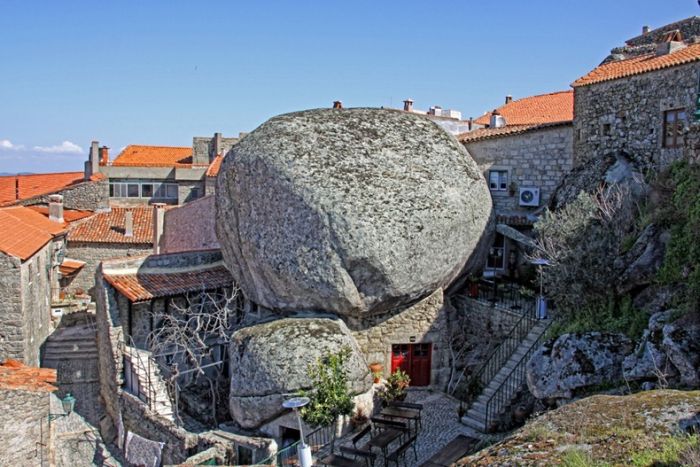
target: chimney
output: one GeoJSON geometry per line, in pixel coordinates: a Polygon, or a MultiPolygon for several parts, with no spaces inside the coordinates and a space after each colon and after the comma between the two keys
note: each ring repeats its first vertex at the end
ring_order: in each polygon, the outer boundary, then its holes
{"type": "Polygon", "coordinates": [[[512,101],[512,96],[510,95],[506,95],[505,98],[505,103],[506,105],[511,103],[512,101]]]}
{"type": "Polygon", "coordinates": [[[470,117],[468,121],[468,130],[471,131],[472,131],[473,127],[473,123],[474,121],[473,117],[470,117]]]}
{"type": "Polygon", "coordinates": [[[506,126],[506,122],[504,117],[502,117],[498,111],[499,110],[494,110],[491,115],[489,127],[492,128],[500,128],[506,126]]]}
{"type": "Polygon", "coordinates": [[[332,109],[341,109],[343,108],[342,101],[335,101],[334,100],[332,109]]]}
{"type": "Polygon", "coordinates": [[[219,131],[214,134],[214,153],[210,155],[210,164],[216,156],[221,155],[222,155],[223,149],[222,135],[219,131]]]}
{"type": "Polygon", "coordinates": [[[49,210],[49,220],[53,222],[62,223],[64,222],[63,209],[63,196],[58,194],[53,194],[49,196],[48,212],[49,210]]]}
{"type": "Polygon", "coordinates": [[[647,25],[643,25],[645,26],[642,26],[642,35],[645,35],[649,33],[650,29],[651,28],[647,25]]]}
{"type": "Polygon", "coordinates": [[[89,153],[89,159],[85,162],[84,171],[84,179],[89,180],[94,174],[99,173],[99,169],[100,155],[99,145],[98,141],[92,141],[89,153]]]}
{"type": "Polygon", "coordinates": [[[154,254],[159,254],[160,250],[160,240],[162,236],[163,232],[164,221],[165,205],[164,203],[153,203],[153,250],[154,254]]]}
{"type": "Polygon", "coordinates": [[[404,111],[411,112],[413,111],[413,100],[409,98],[403,101],[404,105],[404,111]]]}
{"type": "Polygon", "coordinates": [[[679,30],[666,32],[657,44],[656,52],[656,56],[660,56],[670,54],[678,50],[682,49],[686,47],[686,45],[683,41],[683,36],[679,30]]]}
{"type": "Polygon", "coordinates": [[[109,162],[109,148],[106,146],[102,146],[99,150],[99,165],[102,166],[107,166],[109,162]]]}
{"type": "Polygon", "coordinates": [[[125,237],[133,237],[134,232],[133,225],[133,212],[130,210],[125,211],[124,230],[125,234],[124,232],[125,237]]]}

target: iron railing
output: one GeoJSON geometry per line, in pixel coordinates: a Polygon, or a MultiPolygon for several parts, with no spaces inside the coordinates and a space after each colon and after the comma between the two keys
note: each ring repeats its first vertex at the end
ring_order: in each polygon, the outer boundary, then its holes
{"type": "Polygon", "coordinates": [[[545,338],[548,328],[552,325],[551,319],[544,327],[541,333],[514,367],[508,374],[498,388],[489,398],[486,405],[484,428],[485,432],[492,431],[491,428],[495,418],[499,416],[502,410],[506,405],[511,403],[515,395],[522,390],[526,375],[526,366],[532,355],[541,344],[545,338]]]}
{"type": "Polygon", "coordinates": [[[505,281],[498,281],[496,278],[487,280],[483,279],[478,283],[478,292],[472,299],[488,304],[493,307],[497,307],[518,313],[528,313],[535,310],[534,292],[527,293],[523,293],[523,288],[514,283],[505,281]]]}

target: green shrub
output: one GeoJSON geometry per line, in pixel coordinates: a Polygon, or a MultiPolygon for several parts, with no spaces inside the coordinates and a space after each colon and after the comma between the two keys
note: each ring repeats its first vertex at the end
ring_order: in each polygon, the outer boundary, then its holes
{"type": "Polygon", "coordinates": [[[354,408],[354,404],[351,393],[348,388],[348,370],[344,366],[351,354],[351,349],[346,347],[335,353],[330,353],[318,359],[316,363],[308,367],[308,374],[312,382],[313,391],[302,391],[300,395],[309,397],[311,402],[300,410],[303,421],[313,426],[328,426],[334,422],[338,416],[351,414],[354,408]]]}
{"type": "Polygon", "coordinates": [[[410,378],[407,373],[398,368],[388,377],[384,387],[378,391],[378,397],[385,402],[388,402],[396,400],[402,400],[405,398],[410,382],[410,378]]]}

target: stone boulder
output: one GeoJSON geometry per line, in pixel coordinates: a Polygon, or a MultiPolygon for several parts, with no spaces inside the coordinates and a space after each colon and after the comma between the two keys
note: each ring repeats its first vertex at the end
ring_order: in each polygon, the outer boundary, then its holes
{"type": "Polygon", "coordinates": [[[492,204],[488,186],[473,160],[457,140],[424,116],[399,111],[372,109],[322,109],[281,115],[269,120],[241,140],[225,158],[217,183],[217,230],[226,264],[245,295],[256,303],[278,311],[323,310],[346,316],[359,316],[393,309],[420,299],[483,265],[492,236],[493,226],[492,204]]]}
{"type": "Polygon", "coordinates": [[[310,389],[311,383],[308,374],[308,367],[316,362],[318,358],[346,347],[351,348],[351,355],[346,364],[352,392],[358,394],[366,393],[372,387],[372,379],[366,362],[346,325],[340,319],[320,318],[285,318],[240,329],[233,334],[229,350],[232,373],[229,400],[230,411],[234,420],[244,428],[249,429],[256,428],[282,414],[284,410],[281,405],[288,395],[302,389],[310,389]]]}
{"type": "Polygon", "coordinates": [[[663,340],[662,342],[663,348],[668,358],[678,371],[681,384],[688,387],[696,388],[700,387],[700,324],[697,320],[693,320],[691,315],[690,319],[685,318],[663,326],[663,340]]]}
{"type": "Polygon", "coordinates": [[[619,383],[622,379],[622,363],[625,355],[629,354],[633,349],[632,341],[621,334],[591,332],[588,333],[565,334],[553,341],[547,342],[534,353],[527,365],[526,378],[530,392],[538,399],[571,399],[579,389],[609,383],[619,383]]]}

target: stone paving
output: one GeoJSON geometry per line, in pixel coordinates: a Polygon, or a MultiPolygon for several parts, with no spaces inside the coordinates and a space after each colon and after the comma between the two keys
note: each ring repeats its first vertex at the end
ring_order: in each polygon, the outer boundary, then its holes
{"type": "Polygon", "coordinates": [[[417,462],[411,449],[406,455],[407,467],[419,466],[430,458],[457,436],[461,434],[477,438],[482,436],[461,423],[458,416],[459,401],[454,399],[439,391],[421,390],[415,388],[409,391],[406,401],[423,404],[422,419],[422,427],[419,432],[416,448],[418,456],[417,462]]]}

